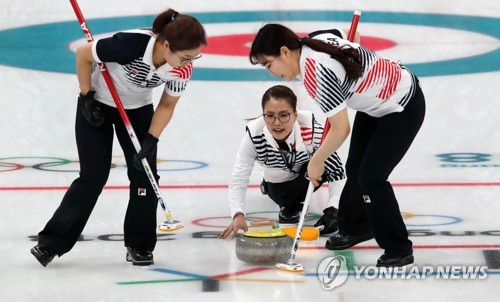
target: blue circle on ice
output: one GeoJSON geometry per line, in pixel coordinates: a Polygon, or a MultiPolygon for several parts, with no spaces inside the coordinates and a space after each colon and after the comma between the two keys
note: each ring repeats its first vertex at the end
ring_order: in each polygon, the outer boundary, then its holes
{"type": "MultiPolygon", "coordinates": [[[[0,55],[0,64],[22,68],[65,73],[75,73],[75,56],[68,46],[71,42],[82,38],[82,33],[77,21],[69,21],[22,27],[0,31],[1,50],[0,55]]],[[[498,38],[500,37],[500,19],[486,17],[396,12],[368,12],[362,15],[362,22],[397,24],[446,28],[475,32],[498,38]]],[[[352,11],[256,11],[252,12],[221,12],[191,13],[203,24],[246,22],[318,21],[341,22],[350,22],[352,15],[352,11]]],[[[496,71],[500,70],[500,48],[480,55],[426,63],[406,64],[409,68],[421,77],[450,75],[496,71]]],[[[259,81],[276,80],[264,69],[224,68],[209,68],[197,67],[192,80],[234,81],[259,81]]],[[[134,16],[92,19],[87,20],[93,35],[136,28],[142,28],[150,26],[155,16],[150,14],[141,16],[134,16]]]]}

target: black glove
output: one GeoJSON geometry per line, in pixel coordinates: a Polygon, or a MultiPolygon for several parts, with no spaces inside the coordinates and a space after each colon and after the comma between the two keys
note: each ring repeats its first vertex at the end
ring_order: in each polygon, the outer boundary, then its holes
{"type": "Polygon", "coordinates": [[[99,103],[94,99],[95,91],[90,91],[85,95],[79,94],[78,101],[79,107],[82,112],[85,119],[91,126],[96,127],[100,127],[104,124],[105,120],[105,115],[101,108],[100,109],[99,103]]]}
{"type": "Polygon", "coordinates": [[[144,171],[144,168],[141,162],[142,159],[145,158],[147,159],[150,165],[155,159],[155,153],[157,149],[157,144],[159,140],[159,139],[155,137],[151,134],[150,133],[146,133],[146,134],[143,140],[142,139],[141,149],[138,154],[135,154],[133,160],[133,164],[136,169],[140,171],[144,171]]]}
{"type": "Polygon", "coordinates": [[[336,232],[338,229],[338,221],[337,217],[338,211],[335,207],[329,207],[323,210],[324,215],[318,220],[314,226],[317,227],[321,225],[325,226],[324,227],[324,229],[319,233],[322,235],[330,234],[336,232]]]}

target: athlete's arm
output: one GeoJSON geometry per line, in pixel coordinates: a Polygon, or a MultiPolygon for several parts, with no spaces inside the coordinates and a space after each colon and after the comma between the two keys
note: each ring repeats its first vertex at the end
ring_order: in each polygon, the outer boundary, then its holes
{"type": "Polygon", "coordinates": [[[159,138],[161,134],[168,124],[173,116],[174,110],[178,101],[180,97],[176,97],[168,95],[164,90],[160,100],[160,101],[154,113],[150,127],[148,132],[154,136],[154,137],[159,138]]]}
{"type": "Polygon", "coordinates": [[[317,151],[315,152],[308,165],[308,176],[315,187],[318,186],[322,176],[326,159],[332,154],[337,151],[347,138],[350,132],[350,125],[348,117],[347,108],[344,108],[334,115],[328,118],[331,125],[331,127],[325,139],[317,151]]]}
{"type": "Polygon", "coordinates": [[[79,81],[80,91],[84,96],[90,91],[91,87],[91,79],[93,67],[93,63],[95,61],[92,55],[92,47],[93,41],[77,48],[76,55],[76,66],[78,81],[79,81]]]}

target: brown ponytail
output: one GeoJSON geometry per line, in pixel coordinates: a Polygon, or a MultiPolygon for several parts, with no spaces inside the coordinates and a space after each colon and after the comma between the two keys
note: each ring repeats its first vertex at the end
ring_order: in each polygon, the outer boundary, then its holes
{"type": "Polygon", "coordinates": [[[343,65],[349,79],[354,80],[362,76],[363,69],[358,51],[350,46],[346,46],[340,47],[328,44],[320,40],[312,39],[307,37],[300,39],[291,29],[279,24],[267,24],[260,29],[254,39],[249,56],[250,62],[254,65],[258,64],[263,61],[261,56],[272,56],[276,57],[280,55],[280,47],[285,46],[291,50],[299,49],[305,45],[316,51],[326,53],[343,65]]]}
{"type": "Polygon", "coordinates": [[[176,11],[172,9],[169,9],[158,15],[153,21],[152,28],[153,33],[157,34],[159,42],[167,40],[169,43],[169,47],[173,52],[185,50],[194,49],[202,45],[207,45],[206,37],[206,33],[200,22],[195,18],[188,15],[180,14],[176,11]]]}

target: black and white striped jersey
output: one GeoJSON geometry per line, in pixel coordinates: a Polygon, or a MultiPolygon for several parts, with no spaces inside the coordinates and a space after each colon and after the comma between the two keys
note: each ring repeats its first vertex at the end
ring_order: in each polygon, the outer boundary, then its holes
{"type": "MultiPolygon", "coordinates": [[[[273,183],[280,183],[292,180],[296,178],[303,165],[307,164],[315,151],[319,148],[323,131],[323,127],[316,121],[313,114],[308,111],[298,111],[298,116],[291,133],[285,142],[289,150],[283,150],[266,127],[263,117],[258,118],[248,123],[246,129],[247,135],[242,139],[236,159],[229,188],[229,201],[231,209],[231,218],[238,212],[244,213],[245,197],[248,184],[255,162],[260,165],[265,181],[273,183]]],[[[327,174],[328,182],[333,182],[344,178],[344,168],[338,155],[334,152],[325,163],[325,170],[327,174]]]]}
{"type": "MultiPolygon", "coordinates": [[[[152,103],[152,89],[165,83],[165,92],[172,96],[180,96],[184,90],[192,74],[192,63],[182,68],[173,68],[167,63],[156,69],[153,63],[153,50],[157,36],[148,30],[132,30],[117,33],[111,37],[96,40],[93,44],[92,49],[94,59],[99,63],[104,62],[123,104],[126,109],[135,109],[152,103]]],[[[107,105],[116,107],[99,68],[95,68],[92,77],[92,89],[96,91],[96,99],[107,105]]]]}
{"type": "Polygon", "coordinates": [[[353,82],[346,77],[346,71],[340,63],[325,53],[315,51],[307,46],[303,46],[300,59],[300,76],[308,93],[315,101],[326,115],[330,117],[346,107],[363,112],[375,117],[380,117],[393,112],[401,112],[415,92],[417,82],[416,78],[409,70],[395,62],[379,56],[372,51],[358,44],[349,42],[346,38],[344,31],[336,29],[313,32],[308,36],[340,47],[347,45],[357,49],[360,55],[363,68],[363,76],[353,82]]]}

